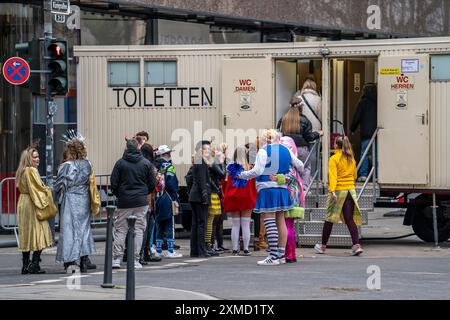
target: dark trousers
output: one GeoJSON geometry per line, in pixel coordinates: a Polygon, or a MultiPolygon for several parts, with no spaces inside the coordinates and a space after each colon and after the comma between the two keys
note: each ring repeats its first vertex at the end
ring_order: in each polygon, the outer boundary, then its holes
{"type": "MultiPolygon", "coordinates": [[[[342,209],[345,222],[351,235],[353,245],[358,244],[359,242],[359,234],[358,229],[353,219],[354,201],[352,197],[348,191],[348,193],[342,209]]],[[[327,245],[330,236],[332,231],[333,223],[326,221],[324,224],[322,236],[322,244],[327,245]]]]}
{"type": "Polygon", "coordinates": [[[194,203],[191,202],[192,214],[192,222],[190,242],[190,256],[201,256],[206,254],[206,249],[204,240],[206,231],[206,223],[208,215],[208,211],[209,205],[206,204],[194,203]]]}
{"type": "Polygon", "coordinates": [[[212,243],[213,245],[216,239],[217,241],[217,247],[223,247],[223,215],[221,214],[222,215],[215,216],[213,224],[212,243]]]}
{"type": "MultiPolygon", "coordinates": [[[[152,231],[153,230],[155,221],[153,212],[150,210],[148,210],[147,215],[147,227],[144,233],[142,246],[141,249],[141,256],[145,255],[150,256],[150,239],[152,231]]],[[[153,239],[153,243],[154,241],[156,239],[153,239]]]]}
{"type": "Polygon", "coordinates": [[[167,219],[156,221],[156,240],[173,240],[174,238],[173,221],[172,217],[167,219]]]}

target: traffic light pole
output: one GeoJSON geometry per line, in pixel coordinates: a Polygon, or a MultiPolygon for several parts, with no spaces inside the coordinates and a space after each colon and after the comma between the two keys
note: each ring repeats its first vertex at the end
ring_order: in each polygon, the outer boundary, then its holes
{"type": "MultiPolygon", "coordinates": [[[[54,121],[53,117],[56,112],[56,105],[53,100],[49,83],[50,78],[50,74],[46,72],[45,75],[45,101],[47,117],[46,128],[46,184],[53,190],[54,183],[53,174],[54,160],[53,162],[54,139],[54,121]]],[[[47,48],[51,45],[52,35],[52,23],[51,0],[44,0],[43,6],[44,8],[44,39],[43,56],[45,69],[48,70],[49,53],[47,52],[47,48]]],[[[54,217],[48,220],[51,230],[53,239],[55,242],[55,219],[54,217]]]]}
{"type": "MultiPolygon", "coordinates": [[[[53,189],[54,182],[53,177],[53,171],[54,163],[53,159],[54,141],[54,126],[53,117],[56,112],[56,105],[53,100],[51,93],[51,89],[49,85],[50,76],[49,73],[45,73],[45,101],[47,117],[46,128],[46,182],[49,187],[53,189]]],[[[49,53],[45,50],[51,45],[52,35],[52,23],[51,4],[51,0],[46,0],[44,3],[44,50],[43,55],[45,64],[43,65],[47,66],[49,53]]]]}

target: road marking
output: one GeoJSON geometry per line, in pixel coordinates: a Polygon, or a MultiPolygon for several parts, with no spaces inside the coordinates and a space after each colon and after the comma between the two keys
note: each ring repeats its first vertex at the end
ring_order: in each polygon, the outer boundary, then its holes
{"type": "Polygon", "coordinates": [[[206,261],[209,259],[193,259],[191,260],[184,260],[184,262],[189,263],[196,263],[206,261]]]}
{"type": "Polygon", "coordinates": [[[156,287],[152,286],[151,288],[169,290],[167,291],[183,292],[193,294],[201,297],[207,300],[219,300],[218,298],[205,294],[193,291],[187,290],[178,289],[163,287],[156,287]]]}
{"type": "Polygon", "coordinates": [[[103,270],[102,272],[97,272],[89,273],[89,275],[103,275],[104,274],[103,270]]]}
{"type": "Polygon", "coordinates": [[[48,280],[44,280],[31,282],[33,284],[40,284],[53,283],[63,281],[63,279],[52,279],[48,280]]]}
{"type": "Polygon", "coordinates": [[[19,287],[34,286],[36,285],[31,283],[29,284],[18,284],[4,285],[0,285],[0,288],[6,288],[19,287]]]}
{"type": "Polygon", "coordinates": [[[165,266],[180,266],[187,265],[190,263],[179,262],[181,263],[172,263],[164,265],[165,266]]]}
{"type": "Polygon", "coordinates": [[[68,279],[81,278],[90,277],[90,275],[77,275],[75,274],[67,277],[63,277],[60,279],[68,279]]]}

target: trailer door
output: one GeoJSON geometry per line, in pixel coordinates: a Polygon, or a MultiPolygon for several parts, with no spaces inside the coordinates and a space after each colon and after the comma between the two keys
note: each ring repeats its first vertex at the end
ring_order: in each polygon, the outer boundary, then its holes
{"type": "MultiPolygon", "coordinates": [[[[274,110],[273,105],[273,63],[271,59],[263,57],[261,58],[235,59],[224,59],[222,63],[222,82],[221,86],[222,118],[222,126],[223,130],[226,135],[234,134],[236,138],[242,139],[245,135],[247,142],[254,142],[259,129],[269,128],[273,127],[274,110]]],[[[240,140],[239,146],[243,144],[243,140],[240,140]]]]}
{"type": "Polygon", "coordinates": [[[382,184],[427,184],[429,175],[429,126],[428,122],[429,110],[429,55],[422,54],[420,55],[396,56],[380,56],[378,63],[378,125],[380,129],[378,137],[378,181],[382,184]]]}

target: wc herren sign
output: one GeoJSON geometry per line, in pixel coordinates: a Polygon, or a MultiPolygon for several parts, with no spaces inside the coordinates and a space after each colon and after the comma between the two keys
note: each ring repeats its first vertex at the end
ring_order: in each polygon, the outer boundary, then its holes
{"type": "Polygon", "coordinates": [[[131,87],[126,88],[111,88],[113,96],[114,107],[127,107],[131,108],[135,107],[139,108],[154,107],[193,107],[197,106],[208,107],[213,106],[213,91],[212,87],[131,87]]]}

